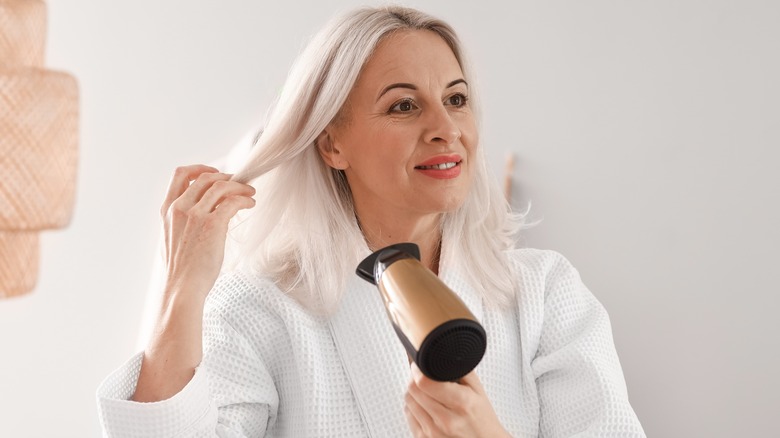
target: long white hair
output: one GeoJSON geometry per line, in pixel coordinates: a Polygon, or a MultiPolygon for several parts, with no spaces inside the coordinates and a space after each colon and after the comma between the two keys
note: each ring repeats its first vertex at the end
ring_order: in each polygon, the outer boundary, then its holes
{"type": "MultiPolygon", "coordinates": [[[[429,30],[437,33],[451,48],[470,86],[470,104],[479,121],[473,76],[454,30],[444,22],[414,9],[393,6],[377,8],[361,8],[333,20],[315,36],[294,64],[280,96],[255,144],[245,165],[232,179],[255,185],[257,206],[232,230],[234,263],[248,264],[255,271],[274,280],[279,287],[312,311],[332,312],[337,308],[348,276],[354,275],[357,263],[370,252],[355,217],[349,185],[343,172],[328,167],[319,155],[315,142],[320,133],[337,118],[363,67],[381,40],[391,33],[400,30],[429,30]]],[[[442,266],[458,265],[464,270],[468,281],[480,292],[487,303],[504,304],[509,302],[515,290],[505,252],[514,245],[514,237],[521,225],[520,216],[512,213],[497,183],[489,177],[482,148],[477,147],[475,180],[462,207],[442,217],[442,266]]]]}

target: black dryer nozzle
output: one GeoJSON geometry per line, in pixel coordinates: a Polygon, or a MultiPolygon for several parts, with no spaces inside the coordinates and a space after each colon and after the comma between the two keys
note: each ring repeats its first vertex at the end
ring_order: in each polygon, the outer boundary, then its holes
{"type": "Polygon", "coordinates": [[[415,243],[399,243],[381,249],[373,253],[360,262],[356,270],[356,274],[363,279],[375,285],[385,268],[395,261],[411,256],[419,261],[421,259],[419,248],[415,243]]]}

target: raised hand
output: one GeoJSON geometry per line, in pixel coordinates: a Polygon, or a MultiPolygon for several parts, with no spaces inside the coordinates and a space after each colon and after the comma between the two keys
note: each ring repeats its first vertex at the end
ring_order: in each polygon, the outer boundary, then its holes
{"type": "Polygon", "coordinates": [[[214,168],[202,165],[178,167],[173,175],[161,212],[164,226],[167,276],[163,299],[150,344],[145,350],[133,400],[148,402],[167,399],[179,392],[191,379],[195,369],[202,361],[202,320],[205,301],[219,274],[224,257],[225,244],[229,221],[239,210],[254,207],[255,201],[251,198],[256,190],[249,185],[230,181],[231,175],[220,173],[214,168]]]}
{"type": "Polygon", "coordinates": [[[253,207],[256,203],[252,197],[256,190],[250,185],[229,181],[232,175],[221,173],[212,167],[201,165],[177,167],[169,186],[167,196],[161,208],[165,233],[167,276],[166,292],[169,294],[184,291],[189,294],[194,294],[204,299],[216,280],[223,262],[226,236],[230,219],[240,210],[253,207]]]}

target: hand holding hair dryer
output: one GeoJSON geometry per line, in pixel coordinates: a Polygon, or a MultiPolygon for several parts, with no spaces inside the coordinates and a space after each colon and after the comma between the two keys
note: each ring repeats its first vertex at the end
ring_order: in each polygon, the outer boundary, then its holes
{"type": "Polygon", "coordinates": [[[419,247],[412,243],[401,243],[378,250],[362,261],[357,268],[358,276],[377,286],[382,296],[387,313],[398,336],[410,357],[427,377],[439,381],[455,381],[469,373],[481,360],[486,350],[486,332],[459,297],[442,282],[435,274],[420,263],[419,247]]]}

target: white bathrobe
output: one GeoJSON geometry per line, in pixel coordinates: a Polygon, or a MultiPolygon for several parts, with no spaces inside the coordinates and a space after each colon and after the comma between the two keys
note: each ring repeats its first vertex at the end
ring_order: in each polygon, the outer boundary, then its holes
{"type": "MultiPolygon", "coordinates": [[[[139,354],[104,380],[97,391],[99,411],[105,437],[411,437],[403,411],[404,393],[411,378],[407,356],[390,323],[376,287],[352,275],[338,311],[331,317],[313,316],[271,282],[246,272],[221,276],[207,301],[204,323],[204,359],[189,384],[171,399],[150,404],[127,401],[134,391],[143,354],[139,354]]],[[[606,310],[583,284],[577,272],[563,257],[552,251],[521,249],[509,253],[519,285],[515,307],[496,309],[485,307],[457,266],[442,266],[440,278],[459,295],[486,330],[488,341],[485,356],[476,371],[503,426],[514,437],[645,437],[641,426],[630,405],[606,310]]]]}

